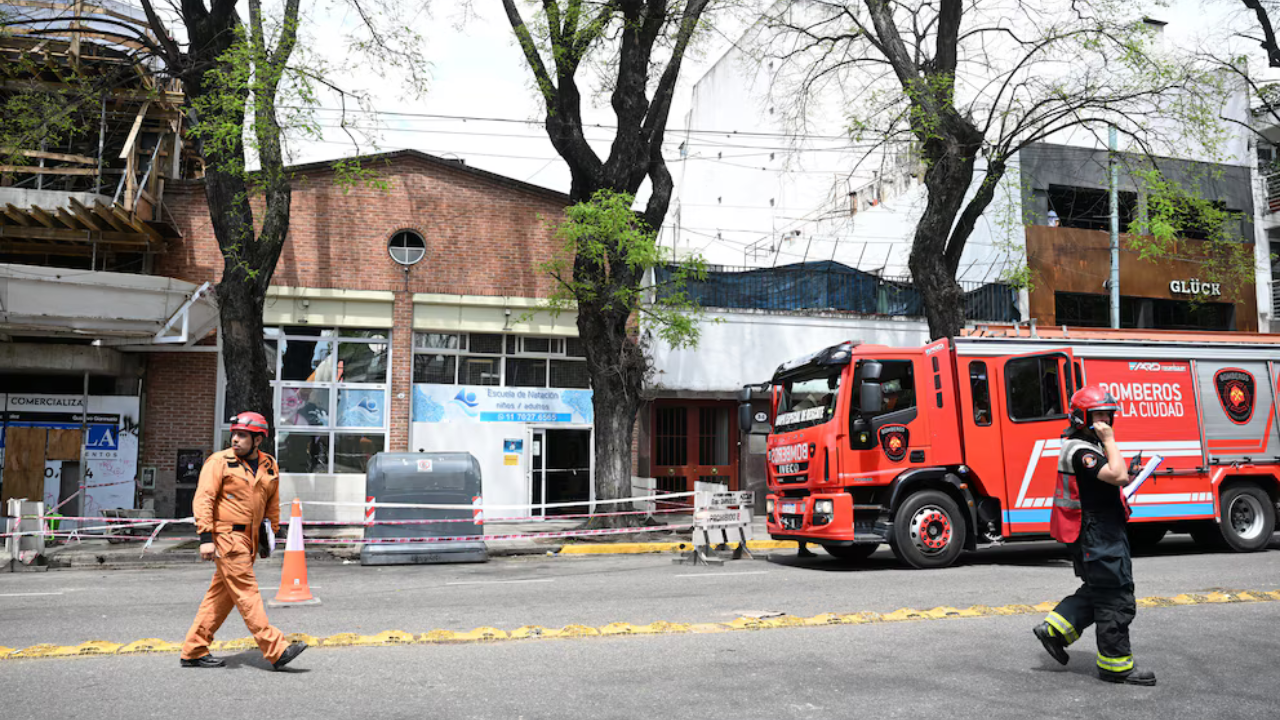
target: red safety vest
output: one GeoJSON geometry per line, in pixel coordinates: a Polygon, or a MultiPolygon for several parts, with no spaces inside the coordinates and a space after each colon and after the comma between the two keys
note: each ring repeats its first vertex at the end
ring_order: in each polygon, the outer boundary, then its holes
{"type": "Polygon", "coordinates": [[[1075,453],[1084,447],[1097,451],[1097,445],[1078,438],[1069,438],[1064,440],[1059,455],[1057,479],[1050,519],[1050,534],[1057,541],[1069,544],[1075,542],[1079,537],[1081,525],[1081,506],[1077,481],[1072,463],[1072,459],[1075,453]]]}

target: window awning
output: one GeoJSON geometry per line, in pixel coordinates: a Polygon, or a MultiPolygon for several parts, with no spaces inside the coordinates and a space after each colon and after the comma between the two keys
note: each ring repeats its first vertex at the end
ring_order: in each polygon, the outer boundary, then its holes
{"type": "Polygon", "coordinates": [[[205,337],[217,327],[218,311],[210,282],[199,285],[165,277],[0,263],[0,334],[35,335],[98,340],[102,345],[125,346],[192,345],[205,337]]]}

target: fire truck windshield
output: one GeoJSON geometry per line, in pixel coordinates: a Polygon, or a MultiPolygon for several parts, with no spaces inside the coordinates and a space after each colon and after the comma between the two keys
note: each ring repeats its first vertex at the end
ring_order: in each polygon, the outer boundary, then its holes
{"type": "Polygon", "coordinates": [[[774,428],[775,432],[788,432],[824,423],[833,418],[841,380],[840,368],[815,368],[812,373],[789,379],[780,388],[779,401],[774,428]]]}

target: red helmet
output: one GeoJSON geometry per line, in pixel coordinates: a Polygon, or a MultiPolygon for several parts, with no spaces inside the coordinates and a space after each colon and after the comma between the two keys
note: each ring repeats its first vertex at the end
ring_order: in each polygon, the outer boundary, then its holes
{"type": "Polygon", "coordinates": [[[237,431],[238,430],[253,433],[258,433],[264,436],[268,435],[268,424],[265,418],[261,414],[254,412],[243,412],[236,415],[231,418],[231,431],[237,431]]]}
{"type": "Polygon", "coordinates": [[[1074,393],[1070,400],[1070,416],[1072,427],[1076,429],[1082,429],[1088,426],[1088,415],[1092,412],[1109,412],[1116,413],[1120,411],[1120,405],[1105,387],[1098,385],[1085,387],[1074,393]]]}

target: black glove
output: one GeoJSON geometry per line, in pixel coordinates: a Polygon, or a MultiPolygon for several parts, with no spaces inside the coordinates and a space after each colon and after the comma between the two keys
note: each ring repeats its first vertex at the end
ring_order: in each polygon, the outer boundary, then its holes
{"type": "Polygon", "coordinates": [[[270,544],[270,539],[268,538],[267,525],[259,526],[258,551],[259,558],[268,559],[271,553],[270,544]]]}

